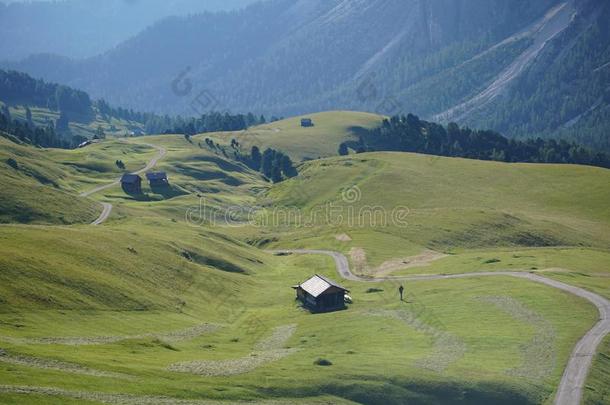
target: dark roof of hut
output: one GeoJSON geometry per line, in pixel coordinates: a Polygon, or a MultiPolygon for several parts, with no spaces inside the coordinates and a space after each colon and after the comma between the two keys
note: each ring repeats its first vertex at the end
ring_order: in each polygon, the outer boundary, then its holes
{"type": "Polygon", "coordinates": [[[135,174],[124,174],[121,179],[121,183],[130,184],[140,182],[141,180],[140,176],[135,174]]]}
{"type": "Polygon", "coordinates": [[[152,180],[165,180],[167,179],[167,175],[166,172],[150,172],[152,173],[147,173],[146,176],[149,181],[152,180]]]}

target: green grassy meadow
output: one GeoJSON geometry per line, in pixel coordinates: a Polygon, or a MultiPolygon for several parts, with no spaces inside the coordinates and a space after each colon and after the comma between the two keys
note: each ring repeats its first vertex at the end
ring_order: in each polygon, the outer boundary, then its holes
{"type": "Polygon", "coordinates": [[[337,155],[339,146],[343,142],[353,142],[358,140],[357,134],[360,129],[371,129],[381,124],[383,117],[375,114],[346,111],[331,111],[284,119],[279,121],[257,126],[244,131],[201,135],[200,138],[210,138],[221,144],[230,144],[232,139],[236,139],[241,145],[242,151],[249,153],[252,146],[257,146],[263,150],[268,147],[277,149],[289,155],[295,161],[309,160],[328,157],[337,155]],[[311,118],[314,123],[313,127],[305,128],[301,127],[301,118],[311,118]]]}
{"type": "MultiPolygon", "coordinates": [[[[206,134],[189,139],[175,134],[105,141],[76,151],[43,150],[0,141],[0,171],[14,182],[3,195],[0,235],[0,403],[118,403],[115,394],[129,394],[133,404],[150,397],[196,400],[298,403],[429,404],[550,404],[573,346],[598,319],[597,310],[589,302],[549,287],[510,277],[488,277],[407,283],[405,303],[398,300],[398,281],[363,283],[339,280],[331,258],[299,255],[275,256],[263,250],[274,248],[317,248],[344,252],[357,268],[353,251],[365,252],[362,274],[373,278],[386,261],[413,257],[428,249],[446,255],[421,266],[394,269],[385,275],[440,274],[499,270],[544,271],[544,275],[610,297],[610,189],[610,171],[579,166],[508,164],[397,153],[378,153],[334,157],[302,163],[299,177],[272,186],[254,171],[199,145],[208,136],[227,139],[227,134],[206,134]],[[331,277],[349,288],[354,301],[346,311],[312,316],[296,304],[292,287],[315,273],[331,277]],[[149,143],[165,148],[168,154],[156,167],[168,172],[171,188],[159,192],[144,184],[142,197],[127,196],[118,185],[83,199],[78,194],[115,180],[122,173],[113,162],[121,158],[130,172],[140,169],[158,153],[149,143]],[[380,206],[386,213],[403,206],[404,219],[373,222],[364,209],[380,206]],[[100,201],[114,204],[110,219],[101,226],[88,225],[101,211],[100,201]],[[329,205],[341,209],[341,221],[312,214],[329,205]],[[20,220],[18,208],[25,202],[36,209],[36,219],[20,220]],[[5,386],[36,387],[30,394],[14,393],[5,386]],[[52,179],[57,186],[39,183],[32,171],[52,179]],[[23,169],[16,170],[3,163],[12,156],[23,169]],[[331,361],[330,367],[313,364],[319,358],[331,361]],[[287,212],[299,212],[299,220],[285,216],[287,212]]],[[[333,155],[346,136],[345,128],[373,125],[368,116],[330,113],[313,116],[317,133],[299,139],[311,149],[292,144],[284,132],[297,131],[298,118],[255,128],[269,145],[302,158],[333,155]]],[[[587,384],[586,403],[603,403],[608,371],[606,339],[587,384]]]]}
{"type": "Polygon", "coordinates": [[[3,137],[0,141],[0,175],[3,179],[2,183],[3,191],[0,195],[0,223],[18,222],[23,223],[56,223],[63,224],[92,222],[96,217],[98,208],[96,203],[75,196],[72,188],[62,181],[65,177],[65,172],[60,166],[50,162],[46,157],[44,151],[29,147],[14,144],[3,137]],[[14,162],[12,166],[10,159],[14,162]]]}
{"type": "Polygon", "coordinates": [[[610,398],[610,391],[607,383],[610,376],[610,338],[606,337],[601,346],[598,354],[594,362],[588,379],[588,383],[585,388],[584,403],[588,405],[599,405],[607,403],[610,398]]]}
{"type": "MultiPolygon", "coordinates": [[[[103,117],[97,112],[93,118],[85,122],[71,121],[69,125],[71,135],[78,135],[91,139],[96,133],[98,127],[102,127],[105,133],[109,137],[123,137],[128,135],[133,131],[143,131],[143,126],[141,123],[112,117],[103,117]]],[[[56,122],[60,115],[59,112],[39,107],[30,107],[33,122],[35,126],[45,127],[56,122]]],[[[16,105],[8,107],[13,119],[26,120],[26,110],[24,106],[16,105]]]]}

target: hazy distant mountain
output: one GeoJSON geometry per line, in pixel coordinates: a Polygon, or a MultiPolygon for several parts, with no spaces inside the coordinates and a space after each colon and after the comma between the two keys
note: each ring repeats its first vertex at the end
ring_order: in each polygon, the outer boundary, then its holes
{"type": "Polygon", "coordinates": [[[117,104],[158,112],[189,113],[215,108],[283,115],[330,109],[357,109],[387,113],[412,112],[424,117],[496,129],[511,135],[561,134],[610,151],[610,87],[610,3],[600,0],[579,0],[571,2],[559,0],[303,0],[274,0],[253,5],[242,11],[165,19],[104,55],[77,62],[51,56],[35,56],[10,66],[55,81],[70,84],[117,104]]]}
{"type": "Polygon", "coordinates": [[[244,6],[253,0],[105,0],[63,0],[55,1],[0,2],[0,60],[17,60],[36,53],[54,53],[70,57],[89,57],[106,51],[139,32],[149,25],[162,18],[177,15],[185,15],[207,11],[228,10],[244,6]]]}

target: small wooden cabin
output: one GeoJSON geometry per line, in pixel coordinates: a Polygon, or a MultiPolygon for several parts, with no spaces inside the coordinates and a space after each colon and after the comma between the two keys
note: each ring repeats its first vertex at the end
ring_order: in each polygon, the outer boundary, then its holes
{"type": "Polygon", "coordinates": [[[169,185],[167,174],[164,172],[152,172],[146,174],[147,180],[148,180],[151,187],[164,187],[169,185]]]}
{"type": "Polygon", "coordinates": [[[302,302],[304,306],[313,312],[327,312],[345,309],[345,296],[349,291],[333,281],[320,275],[316,275],[303,283],[292,288],[296,290],[296,298],[302,302]]]}
{"type": "Polygon", "coordinates": [[[124,174],[121,179],[121,186],[124,191],[129,194],[141,194],[141,184],[142,180],[140,176],[135,174],[124,174]]]}
{"type": "Polygon", "coordinates": [[[301,126],[304,127],[313,127],[314,125],[313,120],[309,118],[305,118],[301,119],[301,126]]]}

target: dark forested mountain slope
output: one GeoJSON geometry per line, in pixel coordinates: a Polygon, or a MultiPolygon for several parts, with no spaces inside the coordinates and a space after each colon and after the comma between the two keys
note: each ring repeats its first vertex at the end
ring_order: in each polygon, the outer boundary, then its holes
{"type": "Polygon", "coordinates": [[[83,57],[92,56],[109,49],[139,32],[149,25],[162,18],[175,15],[185,15],[206,11],[229,10],[243,6],[255,0],[107,0],[101,1],[95,0],[28,1],[7,4],[0,2],[0,54],[2,59],[15,60],[37,53],[55,53],[71,57],[83,57]]]}
{"type": "Polygon", "coordinates": [[[160,22],[115,49],[100,56],[76,62],[43,54],[10,66],[32,74],[79,87],[113,102],[134,108],[171,113],[200,113],[207,109],[227,109],[279,115],[288,115],[328,109],[357,109],[391,114],[413,112],[425,117],[496,129],[513,136],[560,134],[608,150],[608,92],[610,65],[609,37],[607,25],[610,3],[599,0],[510,0],[273,0],[252,5],[243,11],[172,18],[160,22]]]}
{"type": "Polygon", "coordinates": [[[549,42],[535,61],[521,75],[516,78],[509,89],[502,96],[466,116],[462,121],[466,123],[491,127],[508,134],[525,137],[533,133],[574,136],[581,142],[601,149],[610,150],[610,24],[610,3],[606,2],[604,7],[591,7],[595,4],[591,2],[585,12],[575,16],[573,23],[554,40],[549,42]]]}

